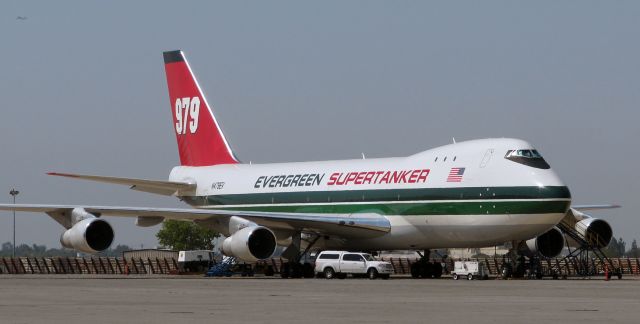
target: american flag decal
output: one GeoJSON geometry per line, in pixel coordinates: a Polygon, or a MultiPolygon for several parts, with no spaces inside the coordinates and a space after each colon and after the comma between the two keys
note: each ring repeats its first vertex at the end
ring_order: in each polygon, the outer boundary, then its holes
{"type": "Polygon", "coordinates": [[[462,180],[463,175],[465,171],[465,168],[451,168],[451,169],[447,178],[447,182],[461,182],[462,180]]]}

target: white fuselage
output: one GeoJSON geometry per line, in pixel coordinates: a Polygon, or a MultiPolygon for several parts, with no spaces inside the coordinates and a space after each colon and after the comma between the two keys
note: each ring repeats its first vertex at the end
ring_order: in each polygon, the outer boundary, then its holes
{"type": "MultiPolygon", "coordinates": [[[[529,143],[515,139],[485,139],[457,143],[428,150],[408,157],[392,158],[290,163],[220,165],[204,167],[174,167],[168,180],[197,183],[196,195],[180,197],[190,204],[199,208],[220,208],[294,213],[299,212],[348,215],[362,213],[375,213],[385,216],[392,226],[390,232],[375,238],[363,239],[325,238],[320,244],[327,248],[377,250],[479,247],[533,238],[550,229],[562,219],[570,205],[571,198],[568,190],[551,168],[538,168],[505,159],[508,150],[533,149],[529,143]],[[452,168],[464,169],[459,176],[452,168]]],[[[224,226],[216,229],[226,234],[224,226]]]]}

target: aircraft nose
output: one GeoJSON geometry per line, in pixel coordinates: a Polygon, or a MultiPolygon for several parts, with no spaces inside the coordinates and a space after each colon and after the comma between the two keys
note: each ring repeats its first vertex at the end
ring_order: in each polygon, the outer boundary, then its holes
{"type": "Polygon", "coordinates": [[[555,171],[550,168],[545,170],[538,170],[530,172],[529,175],[532,183],[539,188],[539,198],[554,199],[571,199],[571,195],[569,189],[562,181],[555,171]]]}

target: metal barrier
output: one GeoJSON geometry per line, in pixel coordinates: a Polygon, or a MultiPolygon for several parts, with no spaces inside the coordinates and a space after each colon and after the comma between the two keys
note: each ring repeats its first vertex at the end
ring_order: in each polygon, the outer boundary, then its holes
{"type": "MultiPolygon", "coordinates": [[[[107,274],[122,275],[133,274],[138,275],[179,274],[179,269],[176,258],[140,257],[135,258],[97,257],[88,257],[0,257],[0,274],[107,274]]],[[[606,266],[597,258],[585,259],[568,258],[543,259],[541,263],[544,272],[550,269],[560,269],[559,275],[565,275],[570,276],[590,274],[592,275],[603,274],[606,266]]],[[[624,275],[640,275],[640,258],[610,258],[615,267],[619,267],[624,275]]],[[[381,258],[392,264],[396,274],[410,274],[411,264],[418,261],[418,258],[381,258]]],[[[467,260],[485,262],[491,275],[498,275],[502,262],[502,257],[497,258],[472,258],[467,260]]],[[[287,261],[280,258],[275,258],[252,264],[257,268],[272,268],[275,273],[279,272],[282,266],[287,261]]],[[[454,259],[445,259],[445,274],[447,269],[453,269],[454,259]]],[[[440,262],[443,260],[433,258],[430,262],[440,262]]]]}
{"type": "Polygon", "coordinates": [[[176,260],[172,258],[147,258],[127,259],[112,257],[18,257],[14,258],[4,257],[0,259],[0,274],[126,274],[178,274],[178,265],[176,260]]]}

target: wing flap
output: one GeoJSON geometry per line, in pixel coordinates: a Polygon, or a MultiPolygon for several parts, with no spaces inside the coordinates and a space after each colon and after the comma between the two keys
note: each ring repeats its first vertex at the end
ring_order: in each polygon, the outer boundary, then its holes
{"type": "Polygon", "coordinates": [[[115,177],[91,175],[74,174],[49,172],[48,175],[58,176],[92,181],[130,186],[130,189],[150,193],[170,196],[173,195],[185,195],[194,194],[196,189],[196,184],[182,182],[164,181],[130,178],[115,177]]]}

